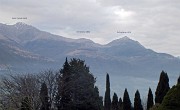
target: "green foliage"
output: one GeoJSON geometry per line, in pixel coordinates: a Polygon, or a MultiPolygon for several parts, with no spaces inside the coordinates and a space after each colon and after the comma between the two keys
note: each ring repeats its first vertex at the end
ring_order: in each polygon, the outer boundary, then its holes
{"type": "Polygon", "coordinates": [[[149,89],[147,102],[147,110],[148,110],[154,105],[153,96],[151,89],[150,87],[149,89]]]}
{"type": "Polygon", "coordinates": [[[123,110],[131,110],[132,109],[131,104],[131,103],[127,89],[125,89],[123,99],[123,110]]]}
{"type": "Polygon", "coordinates": [[[162,103],[158,109],[159,110],[180,110],[180,84],[177,85],[172,87],[168,92],[164,98],[162,102],[162,103]]]}
{"type": "Polygon", "coordinates": [[[49,105],[50,105],[48,99],[49,98],[48,95],[48,89],[46,83],[43,83],[41,86],[40,94],[41,106],[40,110],[50,110],[49,105]]]}
{"type": "Polygon", "coordinates": [[[134,110],[143,110],[143,108],[141,102],[140,94],[138,90],[137,90],[135,94],[134,103],[134,110]]]}
{"type": "Polygon", "coordinates": [[[160,105],[161,104],[157,103],[156,104],[152,106],[149,110],[158,110],[158,109],[160,105]]]}
{"type": "Polygon", "coordinates": [[[116,93],[114,93],[111,106],[112,106],[112,109],[110,110],[119,110],[118,101],[118,97],[116,93]]]}
{"type": "Polygon", "coordinates": [[[106,77],[106,88],[104,102],[104,109],[106,110],[110,110],[111,108],[111,104],[110,91],[110,85],[109,74],[107,74],[106,77]]]}
{"type": "Polygon", "coordinates": [[[160,75],[159,83],[158,84],[155,94],[156,95],[155,98],[155,102],[158,103],[162,103],[162,101],[164,97],[170,88],[169,85],[169,79],[167,73],[166,74],[163,70],[160,75]]]}

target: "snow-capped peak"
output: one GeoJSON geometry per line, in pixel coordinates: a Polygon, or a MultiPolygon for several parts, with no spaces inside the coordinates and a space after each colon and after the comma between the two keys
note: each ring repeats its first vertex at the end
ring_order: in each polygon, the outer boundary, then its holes
{"type": "Polygon", "coordinates": [[[22,22],[16,22],[18,23],[14,24],[14,27],[16,27],[16,29],[24,29],[31,28],[33,27],[27,24],[22,22]]]}

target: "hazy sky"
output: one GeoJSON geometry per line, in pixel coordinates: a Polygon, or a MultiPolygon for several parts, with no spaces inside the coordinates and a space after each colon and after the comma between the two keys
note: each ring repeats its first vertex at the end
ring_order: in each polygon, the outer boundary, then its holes
{"type": "Polygon", "coordinates": [[[98,43],[105,44],[115,39],[127,36],[133,39],[139,41],[143,45],[148,48],[150,48],[158,52],[162,52],[169,53],[176,56],[180,56],[180,0],[0,0],[0,23],[13,24],[17,22],[24,22],[28,24],[32,25],[42,30],[46,31],[66,37],[75,38],[88,38],[98,43]],[[122,33],[124,32],[132,32],[130,33],[122,33]]]}

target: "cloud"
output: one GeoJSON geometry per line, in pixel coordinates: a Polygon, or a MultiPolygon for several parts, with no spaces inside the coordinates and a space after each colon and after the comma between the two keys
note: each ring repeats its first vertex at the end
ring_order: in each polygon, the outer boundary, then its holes
{"type": "Polygon", "coordinates": [[[180,24],[179,20],[180,18],[180,1],[178,0],[173,0],[173,2],[169,0],[150,0],[152,1],[144,0],[85,0],[78,0],[74,1],[70,0],[31,0],[27,1],[17,0],[0,0],[0,21],[3,23],[7,23],[12,24],[18,22],[24,22],[30,24],[39,28],[40,29],[64,36],[66,37],[77,38],[83,37],[88,38],[100,43],[104,44],[109,42],[114,39],[122,37],[126,35],[133,39],[137,40],[141,43],[148,48],[154,49],[159,52],[164,52],[169,53],[175,55],[180,55],[180,48],[179,44],[180,40],[180,30],[179,32],[180,24]],[[116,31],[131,31],[131,34],[120,34],[116,31]],[[12,19],[12,17],[27,17],[27,19],[12,19]],[[82,34],[76,31],[90,31],[90,33],[82,34]]]}

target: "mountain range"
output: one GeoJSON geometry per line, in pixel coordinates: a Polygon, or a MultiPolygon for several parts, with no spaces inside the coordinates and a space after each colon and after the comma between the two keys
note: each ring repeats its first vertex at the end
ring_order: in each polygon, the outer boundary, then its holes
{"type": "Polygon", "coordinates": [[[116,79],[118,75],[119,76],[127,77],[148,78],[150,79],[159,77],[159,73],[163,70],[167,71],[171,77],[175,77],[179,74],[180,70],[180,59],[171,55],[164,53],[158,53],[150,49],[146,48],[137,41],[135,41],[125,36],[125,37],[118,39],[114,40],[107,44],[103,45],[95,43],[88,39],[83,38],[77,39],[66,38],[62,36],[52,34],[38,29],[30,25],[20,22],[13,25],[8,25],[0,23],[0,69],[1,73],[12,71],[17,73],[20,72],[39,72],[44,70],[51,69],[57,70],[61,68],[64,62],[66,57],[70,60],[70,58],[79,58],[85,60],[86,64],[90,66],[90,71],[100,80],[104,81],[105,75],[107,72],[116,79]]]}
{"type": "MultiPolygon", "coordinates": [[[[65,57],[71,58],[73,57],[80,58],[86,61],[91,68],[93,72],[97,72],[101,74],[107,72],[113,74],[140,75],[145,74],[147,75],[151,73],[151,75],[157,73],[154,71],[160,71],[163,69],[170,72],[175,73],[180,71],[179,66],[180,68],[180,60],[177,58],[171,55],[163,53],[158,53],[152,50],[147,49],[138,42],[126,37],[121,38],[113,41],[105,45],[98,44],[88,39],[83,38],[79,39],[73,39],[67,38],[42,31],[32,26],[28,25],[24,23],[18,22],[17,24],[11,25],[0,24],[0,65],[10,65],[10,67],[14,67],[13,64],[17,65],[19,63],[23,63],[27,62],[27,66],[29,66],[28,63],[39,63],[39,67],[43,63],[44,65],[45,61],[49,67],[47,68],[54,68],[54,64],[63,64],[65,57]],[[48,65],[52,63],[52,66],[48,65]]],[[[22,68],[21,67],[17,67],[17,70],[22,68]]]]}

